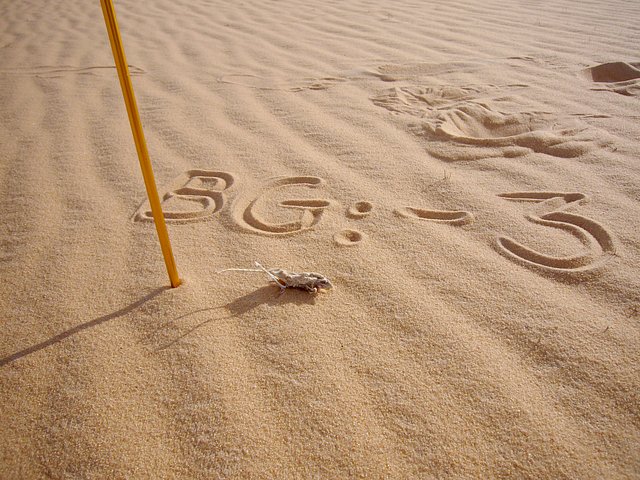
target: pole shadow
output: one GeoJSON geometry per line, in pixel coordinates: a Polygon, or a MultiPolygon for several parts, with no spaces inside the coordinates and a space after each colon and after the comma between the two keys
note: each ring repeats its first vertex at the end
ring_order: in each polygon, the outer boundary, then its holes
{"type": "Polygon", "coordinates": [[[50,338],[47,340],[0,359],[0,368],[28,355],[40,351],[84,330],[91,328],[113,319],[120,317],[129,313],[138,308],[161,293],[171,287],[162,287],[155,289],[138,300],[114,312],[94,319],[76,326],[50,338]]]}

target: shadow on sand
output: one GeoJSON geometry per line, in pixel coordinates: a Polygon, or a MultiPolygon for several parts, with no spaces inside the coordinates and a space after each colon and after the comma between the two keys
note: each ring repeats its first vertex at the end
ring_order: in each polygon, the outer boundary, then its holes
{"type": "MultiPolygon", "coordinates": [[[[298,305],[315,304],[315,296],[300,290],[287,289],[281,296],[273,285],[263,287],[247,294],[223,306],[205,308],[193,311],[173,319],[168,325],[174,324],[179,320],[201,312],[223,309],[231,314],[220,318],[229,318],[242,315],[254,309],[260,305],[277,306],[292,303],[298,305]]],[[[138,300],[116,311],[81,324],[58,334],[44,341],[7,356],[0,358],[0,368],[26,356],[44,349],[80,332],[125,315],[137,309],[150,300],[169,289],[169,286],[155,289],[138,300]]],[[[204,325],[216,318],[210,318],[192,327],[166,344],[156,349],[156,352],[166,349],[204,325]]],[[[168,326],[165,325],[156,330],[156,332],[168,326]]]]}
{"type": "Polygon", "coordinates": [[[228,312],[228,315],[218,317],[213,316],[189,328],[185,331],[165,344],[155,349],[156,353],[166,349],[172,346],[198,329],[215,320],[218,320],[241,316],[251,311],[261,305],[266,305],[270,307],[274,307],[286,304],[305,305],[311,305],[316,303],[316,296],[305,291],[292,289],[287,289],[281,294],[278,293],[278,289],[272,285],[268,285],[251,292],[225,305],[198,309],[175,318],[170,322],[158,328],[154,333],[173,325],[180,320],[196,314],[209,311],[222,310],[228,312]]]}
{"type": "Polygon", "coordinates": [[[76,326],[52,337],[47,340],[0,359],[0,367],[4,366],[30,354],[34,353],[46,348],[82,331],[96,326],[127,314],[138,308],[164,291],[169,289],[169,287],[161,287],[152,291],[138,300],[114,312],[94,319],[76,326]]]}

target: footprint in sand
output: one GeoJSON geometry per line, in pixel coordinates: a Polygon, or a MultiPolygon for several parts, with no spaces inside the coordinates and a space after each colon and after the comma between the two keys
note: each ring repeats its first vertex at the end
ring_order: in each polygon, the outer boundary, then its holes
{"type": "Polygon", "coordinates": [[[467,102],[454,108],[439,110],[416,129],[416,133],[428,139],[427,150],[434,157],[447,161],[477,160],[494,157],[518,157],[534,152],[564,158],[577,157],[595,148],[597,144],[593,135],[584,127],[555,124],[548,114],[540,113],[520,113],[508,114],[495,111],[485,104],[467,102]]]}
{"type": "MultiPolygon", "coordinates": [[[[410,129],[417,135],[428,139],[427,150],[432,156],[445,161],[466,161],[497,157],[518,157],[534,152],[564,158],[577,157],[601,145],[585,126],[573,120],[558,122],[557,118],[546,112],[502,113],[480,99],[494,98],[495,103],[506,106],[512,98],[504,95],[507,90],[526,88],[523,84],[503,85],[431,86],[424,87],[412,86],[390,88],[371,98],[373,103],[395,114],[402,114],[421,119],[421,123],[411,125],[410,129]]],[[[509,109],[513,109],[514,105],[508,105],[509,109]]]]}
{"type": "MultiPolygon", "coordinates": [[[[226,197],[223,192],[231,187],[234,183],[234,178],[230,173],[210,170],[192,169],[182,174],[174,180],[165,193],[161,196],[163,213],[166,221],[176,223],[185,223],[203,219],[221,210],[226,202],[226,197]]],[[[153,217],[147,199],[138,209],[133,218],[134,221],[145,222],[153,222],[153,217]]]]}
{"type": "Polygon", "coordinates": [[[313,228],[321,219],[324,210],[332,204],[330,200],[320,199],[295,199],[283,200],[277,203],[279,207],[300,212],[296,220],[281,222],[270,221],[264,218],[262,212],[271,210],[272,214],[277,215],[267,204],[265,198],[280,190],[290,187],[303,186],[309,188],[317,188],[324,185],[324,180],[319,177],[293,176],[295,177],[278,177],[269,181],[263,193],[251,196],[243,195],[236,200],[232,208],[232,217],[236,224],[251,232],[264,235],[276,236],[293,235],[313,228]]]}
{"type": "Polygon", "coordinates": [[[584,75],[590,80],[596,84],[592,89],[598,91],[609,91],[623,95],[630,96],[640,95],[640,63],[611,62],[588,68],[583,71],[584,75]]]}
{"type": "Polygon", "coordinates": [[[512,201],[526,202],[539,204],[536,213],[527,214],[527,219],[536,224],[566,230],[577,238],[588,249],[586,253],[565,257],[555,257],[538,252],[508,237],[499,236],[497,240],[497,250],[506,257],[518,263],[538,271],[558,276],[568,276],[595,272],[603,265],[607,257],[616,253],[615,245],[611,235],[606,228],[599,223],[586,217],[566,212],[569,207],[579,205],[588,201],[588,197],[581,193],[545,192],[512,192],[498,195],[499,197],[512,201]]]}
{"type": "Polygon", "coordinates": [[[454,211],[432,210],[410,207],[403,207],[395,210],[395,213],[405,218],[424,220],[456,226],[466,225],[474,221],[473,213],[466,211],[454,211]]]}

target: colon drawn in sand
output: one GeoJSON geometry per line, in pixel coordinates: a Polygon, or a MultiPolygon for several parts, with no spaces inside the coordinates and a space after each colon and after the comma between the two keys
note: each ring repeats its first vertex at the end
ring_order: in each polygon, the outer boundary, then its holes
{"type": "MultiPolygon", "coordinates": [[[[223,192],[230,188],[234,183],[234,178],[230,173],[210,170],[191,169],[178,176],[161,196],[162,206],[166,222],[183,223],[200,220],[214,214],[222,209],[226,202],[226,197],[223,192]]],[[[145,222],[153,222],[153,217],[147,199],[138,209],[133,218],[134,221],[145,222]]]]}
{"type": "MultiPolygon", "coordinates": [[[[336,244],[340,246],[352,246],[357,245],[366,239],[366,235],[357,229],[350,228],[346,228],[334,234],[333,239],[336,244]]],[[[369,216],[375,207],[371,202],[365,201],[358,201],[346,209],[346,217],[353,220],[361,220],[369,216]]]]}
{"type": "Polygon", "coordinates": [[[264,218],[262,213],[265,209],[266,197],[277,191],[289,187],[302,186],[313,189],[324,185],[324,181],[321,177],[307,176],[295,176],[291,177],[278,177],[270,180],[262,193],[255,196],[242,196],[235,201],[232,207],[232,215],[235,222],[243,228],[253,233],[276,236],[291,235],[313,228],[321,219],[324,211],[332,202],[325,199],[289,199],[278,202],[278,206],[299,212],[296,220],[280,222],[269,221],[264,218]]]}
{"type": "Polygon", "coordinates": [[[567,212],[568,208],[582,204],[588,201],[588,197],[581,193],[543,192],[513,192],[498,195],[506,200],[540,204],[536,212],[527,215],[527,219],[534,223],[549,227],[563,229],[575,236],[586,248],[586,253],[564,257],[556,257],[538,252],[508,237],[499,236],[497,240],[497,248],[499,252],[508,258],[518,263],[544,273],[564,276],[574,274],[584,274],[597,270],[604,262],[607,256],[616,255],[616,249],[612,237],[605,227],[593,220],[586,217],[567,212]]]}

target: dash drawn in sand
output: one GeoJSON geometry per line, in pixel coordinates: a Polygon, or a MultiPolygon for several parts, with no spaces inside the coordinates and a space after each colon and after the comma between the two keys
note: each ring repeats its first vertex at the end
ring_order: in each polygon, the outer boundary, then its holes
{"type": "Polygon", "coordinates": [[[455,226],[459,226],[468,224],[472,222],[474,218],[472,213],[467,211],[457,211],[433,210],[411,207],[403,207],[396,210],[395,212],[402,217],[422,220],[426,220],[439,223],[443,223],[455,226]]]}
{"type": "Polygon", "coordinates": [[[588,201],[588,197],[581,193],[545,192],[513,192],[498,195],[507,200],[540,204],[535,213],[528,214],[526,218],[532,222],[541,225],[566,230],[577,238],[588,249],[586,253],[565,257],[556,257],[538,252],[508,237],[500,236],[497,240],[497,248],[500,253],[518,263],[542,272],[563,276],[593,272],[602,266],[608,255],[616,255],[616,248],[611,234],[603,225],[589,218],[564,211],[570,207],[579,205],[588,201]]]}
{"type": "Polygon", "coordinates": [[[298,218],[293,221],[278,223],[266,220],[258,210],[264,209],[264,198],[266,194],[288,187],[303,186],[310,188],[317,188],[324,185],[324,180],[319,177],[309,176],[278,177],[268,182],[263,192],[253,196],[244,195],[237,199],[232,208],[232,216],[234,221],[243,228],[255,233],[266,235],[290,235],[311,229],[321,220],[324,210],[331,205],[331,201],[323,199],[292,199],[280,201],[277,206],[299,211],[298,218]]]}
{"type": "MultiPolygon", "coordinates": [[[[220,211],[226,203],[226,196],[223,192],[230,188],[235,182],[233,175],[227,172],[193,169],[180,175],[161,197],[164,216],[168,222],[183,223],[203,219],[220,211]]],[[[133,217],[134,221],[153,222],[153,217],[147,200],[139,208],[133,217]]]]}

